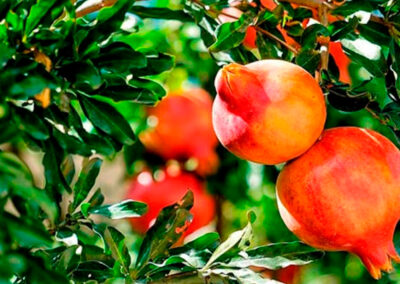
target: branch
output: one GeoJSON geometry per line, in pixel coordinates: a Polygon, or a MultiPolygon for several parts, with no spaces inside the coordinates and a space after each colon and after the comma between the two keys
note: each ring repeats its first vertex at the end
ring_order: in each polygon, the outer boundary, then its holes
{"type": "Polygon", "coordinates": [[[297,4],[298,5],[308,7],[317,8],[322,5],[325,1],[323,0],[279,0],[279,2],[288,2],[293,4],[297,4]]]}
{"type": "Polygon", "coordinates": [[[284,46],[295,54],[297,55],[298,54],[298,50],[284,41],[285,40],[282,40],[273,34],[257,26],[255,26],[255,29],[260,32],[278,42],[284,46]]]}
{"type": "Polygon", "coordinates": [[[187,283],[196,284],[204,284],[205,280],[199,277],[197,271],[189,271],[187,272],[178,273],[174,274],[171,274],[162,279],[149,282],[149,284],[169,284],[167,283],[174,284],[183,284],[187,283]]]}
{"type": "Polygon", "coordinates": [[[87,1],[76,10],[76,16],[77,18],[82,17],[86,15],[97,11],[105,7],[109,7],[114,5],[118,0],[99,0],[95,2],[91,1],[87,1]]]}

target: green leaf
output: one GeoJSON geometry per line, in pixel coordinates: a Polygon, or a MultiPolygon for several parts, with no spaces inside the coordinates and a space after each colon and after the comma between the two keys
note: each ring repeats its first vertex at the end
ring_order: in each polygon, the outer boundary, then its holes
{"type": "Polygon", "coordinates": [[[175,243],[180,238],[191,222],[192,216],[189,211],[193,205],[193,193],[189,190],[182,200],[174,204],[163,209],[158,216],[154,225],[150,228],[145,237],[140,248],[136,263],[136,267],[139,268],[147,264],[148,260],[153,260],[160,256],[164,255],[165,251],[175,243]]]}
{"type": "Polygon", "coordinates": [[[281,282],[264,278],[258,273],[250,269],[243,269],[245,268],[239,269],[219,268],[217,269],[213,269],[209,272],[213,274],[211,277],[221,276],[222,279],[225,279],[225,281],[231,280],[236,281],[233,283],[258,284],[284,284],[281,282]]]}
{"type": "Polygon", "coordinates": [[[65,134],[60,131],[56,128],[53,128],[53,136],[60,146],[68,153],[73,154],[77,154],[83,156],[90,156],[92,153],[91,149],[84,143],[77,138],[71,135],[65,134]]]}
{"type": "Polygon", "coordinates": [[[101,52],[94,60],[95,65],[97,66],[105,72],[106,71],[112,73],[126,73],[129,69],[134,68],[141,68],[146,67],[147,63],[147,59],[145,55],[139,52],[134,50],[127,44],[120,42],[116,42],[111,44],[106,47],[101,49],[101,52]]]}
{"type": "Polygon", "coordinates": [[[149,207],[144,203],[130,200],[126,200],[116,204],[99,206],[93,207],[87,211],[91,214],[95,214],[104,216],[113,219],[119,219],[126,218],[139,217],[146,213],[149,207]]]}
{"type": "Polygon", "coordinates": [[[66,78],[72,83],[75,88],[88,92],[92,92],[100,88],[103,83],[103,79],[99,71],[96,67],[91,61],[87,60],[88,61],[76,62],[62,66],[62,68],[59,73],[66,78]]]}
{"type": "Polygon", "coordinates": [[[308,71],[309,73],[314,74],[320,63],[321,57],[320,53],[318,51],[312,50],[302,50],[298,55],[296,58],[296,63],[308,71]]]}
{"type": "Polygon", "coordinates": [[[26,109],[14,106],[13,108],[14,114],[14,119],[15,119],[19,129],[23,131],[34,138],[40,140],[44,140],[49,138],[49,134],[48,129],[42,118],[37,115],[37,114],[30,111],[26,109]]]}
{"type": "Polygon", "coordinates": [[[106,241],[111,250],[112,255],[114,259],[120,263],[122,267],[124,275],[129,275],[129,268],[131,261],[130,257],[129,252],[124,242],[124,237],[119,231],[112,227],[107,227],[107,228],[104,234],[105,241],[106,241]]]}
{"type": "Polygon", "coordinates": [[[48,233],[41,224],[35,224],[27,223],[9,214],[3,215],[5,217],[0,217],[2,223],[6,229],[9,233],[11,238],[15,241],[21,246],[27,248],[50,247],[53,243],[48,233]]]}
{"type": "Polygon", "coordinates": [[[205,266],[203,267],[202,271],[209,269],[214,262],[221,257],[226,253],[233,248],[237,246],[244,246],[241,244],[246,243],[248,243],[247,246],[250,244],[250,240],[252,232],[252,229],[250,221],[245,228],[241,230],[235,232],[230,235],[227,240],[220,244],[219,246],[214,252],[210,258],[205,266]]]}
{"type": "Polygon", "coordinates": [[[33,5],[29,13],[28,18],[27,17],[25,28],[26,26],[25,32],[25,36],[30,34],[36,27],[40,22],[45,15],[47,14],[50,9],[56,2],[56,0],[37,0],[37,4],[33,5]]]}
{"type": "Polygon", "coordinates": [[[142,18],[166,19],[169,20],[178,20],[181,22],[193,22],[192,18],[183,11],[181,10],[172,10],[168,8],[149,7],[139,6],[136,5],[131,7],[130,12],[131,12],[142,18]]]}
{"type": "Polygon", "coordinates": [[[258,247],[248,250],[244,253],[236,256],[223,265],[228,267],[243,268],[254,266],[261,267],[273,270],[284,268],[291,265],[305,265],[321,258],[324,254],[324,253],[306,245],[300,242],[292,242],[288,243],[277,243],[258,247]]]}
{"type": "Polygon", "coordinates": [[[53,225],[58,216],[58,207],[54,201],[54,200],[49,197],[46,191],[38,189],[38,188],[21,185],[15,181],[13,185],[13,194],[17,195],[26,200],[26,202],[31,203],[33,202],[39,205],[42,210],[46,213],[53,225]]]}
{"type": "Polygon", "coordinates": [[[74,200],[72,204],[72,212],[85,200],[94,184],[99,173],[102,162],[102,160],[98,158],[93,158],[88,160],[88,159],[84,160],[82,168],[78,180],[75,185],[74,190],[74,200]]]}
{"type": "Polygon", "coordinates": [[[252,18],[245,14],[243,14],[237,21],[233,22],[228,22],[221,25],[217,28],[216,33],[217,40],[208,48],[212,52],[216,52],[230,49],[237,46],[242,42],[245,37],[246,31],[248,27],[251,22],[252,18]]]}
{"type": "Polygon", "coordinates": [[[73,159],[71,155],[67,155],[61,165],[61,169],[62,173],[65,178],[66,182],[70,185],[75,175],[75,167],[73,159]]]}
{"type": "Polygon", "coordinates": [[[135,140],[135,136],[131,128],[125,118],[111,106],[104,102],[90,98],[84,95],[80,95],[79,98],[80,103],[85,114],[93,124],[93,125],[111,136],[120,142],[127,145],[132,145],[135,140]]]}
{"type": "Polygon", "coordinates": [[[345,52],[351,59],[360,64],[369,72],[374,76],[383,77],[387,70],[387,65],[380,46],[372,43],[360,37],[354,39],[350,39],[346,38],[341,41],[343,48],[345,52]]]}
{"type": "Polygon", "coordinates": [[[154,75],[159,74],[168,70],[172,69],[174,66],[175,57],[171,55],[163,53],[160,53],[156,54],[148,54],[147,57],[147,64],[145,67],[141,68],[131,68],[130,72],[136,76],[143,76],[154,75]]]}

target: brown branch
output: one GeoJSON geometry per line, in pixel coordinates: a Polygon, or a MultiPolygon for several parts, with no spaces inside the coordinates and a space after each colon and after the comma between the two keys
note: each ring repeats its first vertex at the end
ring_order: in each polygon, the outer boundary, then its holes
{"type": "MultiPolygon", "coordinates": [[[[328,69],[329,57],[329,44],[330,40],[329,37],[321,41],[321,70],[326,70],[328,69]]],[[[320,20],[321,24],[325,27],[329,25],[328,18],[328,7],[325,5],[321,5],[318,10],[320,20]]]]}
{"type": "Polygon", "coordinates": [[[317,8],[322,5],[325,1],[323,0],[279,0],[279,2],[288,2],[293,4],[297,4],[298,5],[308,7],[317,8]]]}
{"type": "Polygon", "coordinates": [[[97,11],[105,7],[109,7],[114,5],[118,0],[101,0],[99,1],[94,3],[87,6],[85,6],[85,3],[79,7],[76,11],[76,16],[77,18],[82,17],[86,15],[97,11]]]}
{"type": "Polygon", "coordinates": [[[283,40],[271,33],[259,27],[255,26],[256,30],[276,41],[283,45],[284,46],[295,54],[297,55],[298,54],[298,50],[294,47],[290,45],[283,40]]]}
{"type": "Polygon", "coordinates": [[[186,272],[179,273],[173,274],[171,274],[167,276],[162,279],[149,282],[149,284],[164,284],[168,283],[181,284],[189,283],[194,284],[204,284],[205,280],[204,279],[199,277],[197,271],[190,271],[186,272]]]}

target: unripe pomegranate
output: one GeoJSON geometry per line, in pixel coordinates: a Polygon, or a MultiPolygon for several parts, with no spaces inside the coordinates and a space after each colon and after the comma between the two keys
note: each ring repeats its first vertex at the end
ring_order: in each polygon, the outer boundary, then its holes
{"type": "Polygon", "coordinates": [[[194,204],[191,210],[193,216],[193,220],[188,229],[184,235],[187,235],[209,224],[214,219],[215,213],[215,200],[207,193],[204,183],[197,178],[193,174],[181,172],[172,172],[167,170],[159,172],[158,176],[158,180],[154,180],[152,173],[148,171],[141,172],[130,184],[127,194],[127,198],[146,203],[149,208],[147,213],[140,217],[130,219],[133,229],[141,233],[145,233],[155,220],[162,209],[177,202],[185,195],[188,190],[192,191],[194,195],[194,204]]]}
{"type": "Polygon", "coordinates": [[[204,175],[214,173],[218,166],[219,160],[215,150],[218,143],[213,129],[211,116],[212,102],[211,96],[204,89],[193,89],[189,90],[169,93],[156,107],[148,108],[147,112],[149,116],[150,128],[138,135],[141,141],[149,151],[159,155],[165,159],[182,159],[184,160],[192,158],[196,159],[198,164],[196,170],[199,174],[204,175]]]}
{"type": "Polygon", "coordinates": [[[235,63],[227,65],[220,70],[215,80],[215,85],[217,93],[213,106],[213,125],[218,138],[226,148],[239,157],[251,161],[270,165],[285,162],[302,154],[315,142],[322,132],[326,116],[325,102],[322,91],[318,84],[310,74],[300,67],[292,63],[280,60],[263,60],[243,66],[235,63]]]}
{"type": "Polygon", "coordinates": [[[288,163],[279,175],[277,183],[277,194],[279,210],[284,222],[292,232],[309,245],[323,250],[348,251],[358,255],[374,278],[378,279],[381,275],[381,270],[388,271],[392,270],[391,260],[400,261],[392,241],[395,228],[400,216],[399,200],[400,196],[400,152],[388,139],[374,131],[355,127],[339,127],[325,131],[317,143],[303,155],[295,160],[288,163]]]}

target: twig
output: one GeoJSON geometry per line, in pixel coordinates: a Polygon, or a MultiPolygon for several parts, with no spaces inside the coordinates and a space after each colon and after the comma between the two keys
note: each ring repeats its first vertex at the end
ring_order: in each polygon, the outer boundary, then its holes
{"type": "MultiPolygon", "coordinates": [[[[323,38],[321,41],[321,70],[326,70],[328,69],[329,57],[329,44],[330,40],[329,37],[327,38],[323,38]]],[[[325,5],[321,5],[318,9],[319,16],[321,24],[326,27],[329,24],[328,19],[328,7],[325,5]]]]}
{"type": "Polygon", "coordinates": [[[283,40],[279,38],[273,34],[259,27],[255,26],[255,29],[263,34],[267,35],[269,37],[278,42],[284,46],[295,54],[297,55],[298,54],[298,50],[294,47],[290,45],[283,40]]]}
{"type": "Polygon", "coordinates": [[[317,8],[322,5],[325,1],[323,0],[279,0],[279,2],[287,2],[300,5],[300,6],[304,6],[308,7],[317,8]]]}
{"type": "Polygon", "coordinates": [[[167,276],[162,279],[149,282],[149,284],[159,284],[172,283],[176,284],[180,283],[182,284],[186,283],[197,284],[204,284],[205,280],[199,277],[197,271],[189,271],[187,272],[178,273],[174,274],[171,274],[167,276]]]}
{"type": "Polygon", "coordinates": [[[85,3],[79,7],[76,11],[76,16],[77,18],[82,17],[86,15],[97,11],[105,7],[113,6],[118,0],[100,0],[100,1],[92,3],[92,4],[85,5],[85,3]]]}

